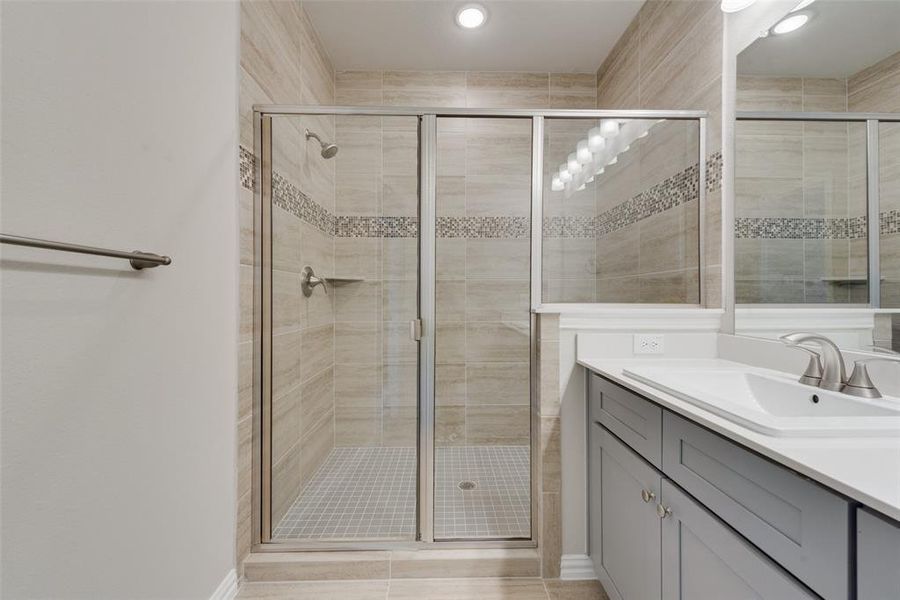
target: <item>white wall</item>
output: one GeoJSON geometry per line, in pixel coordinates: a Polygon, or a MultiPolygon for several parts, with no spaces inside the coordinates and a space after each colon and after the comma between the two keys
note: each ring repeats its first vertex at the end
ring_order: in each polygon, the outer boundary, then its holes
{"type": "Polygon", "coordinates": [[[175,265],[136,273],[124,261],[4,246],[2,252],[2,465],[2,598],[208,598],[233,567],[235,506],[234,476],[238,297],[237,170],[238,9],[234,2],[27,2],[2,3],[2,232],[173,255],[175,265]]]}
{"type": "Polygon", "coordinates": [[[561,404],[562,514],[563,518],[562,551],[564,559],[586,555],[588,549],[587,462],[587,437],[588,423],[585,382],[585,369],[576,363],[576,354],[578,350],[593,358],[633,358],[633,336],[635,332],[664,334],[665,353],[657,357],[664,358],[687,356],[714,356],[716,333],[720,328],[723,311],[719,309],[701,309],[676,307],[655,309],[639,307],[623,309],[610,308],[591,313],[561,313],[560,318],[560,390],[561,404]]]}

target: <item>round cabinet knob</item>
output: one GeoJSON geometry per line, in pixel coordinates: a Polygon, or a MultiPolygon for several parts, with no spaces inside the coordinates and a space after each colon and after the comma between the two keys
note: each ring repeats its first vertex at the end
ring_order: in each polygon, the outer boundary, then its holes
{"type": "Polygon", "coordinates": [[[654,492],[647,490],[641,489],[641,497],[644,503],[648,503],[656,497],[654,492]]]}
{"type": "Polygon", "coordinates": [[[672,514],[672,511],[670,507],[665,507],[661,504],[657,504],[656,509],[657,514],[659,518],[663,519],[672,514]]]}

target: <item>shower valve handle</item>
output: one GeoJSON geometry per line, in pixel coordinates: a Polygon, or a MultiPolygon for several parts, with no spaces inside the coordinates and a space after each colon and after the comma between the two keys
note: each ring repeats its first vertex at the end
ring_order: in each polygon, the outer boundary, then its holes
{"type": "Polygon", "coordinates": [[[327,283],[325,278],[317,277],[310,266],[307,266],[303,269],[301,281],[301,290],[305,297],[311,297],[314,287],[321,285],[326,295],[328,291],[327,283]]]}

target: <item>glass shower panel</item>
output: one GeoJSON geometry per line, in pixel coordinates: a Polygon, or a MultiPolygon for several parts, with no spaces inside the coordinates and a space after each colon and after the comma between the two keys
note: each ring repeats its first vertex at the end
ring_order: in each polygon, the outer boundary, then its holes
{"type": "Polygon", "coordinates": [[[529,538],[531,534],[531,484],[530,313],[530,224],[532,120],[509,118],[438,118],[436,164],[436,333],[434,538],[443,539],[529,538]]]}
{"type": "Polygon", "coordinates": [[[864,304],[868,302],[867,269],[867,243],[866,124],[862,122],[744,121],[736,122],[735,235],[735,275],[736,303],[746,304],[864,304]]]}
{"type": "Polygon", "coordinates": [[[881,122],[879,126],[879,170],[880,228],[881,303],[883,308],[900,308],[900,122],[881,122]]]}
{"type": "Polygon", "coordinates": [[[416,501],[418,364],[417,345],[409,336],[409,323],[418,314],[418,118],[412,117],[320,116],[281,116],[273,119],[272,268],[272,310],[271,517],[273,541],[317,541],[414,540],[417,534],[416,501]]]}
{"type": "Polygon", "coordinates": [[[545,118],[544,147],[544,170],[542,303],[571,302],[699,304],[699,124],[698,120],[580,119],[545,118]]]}

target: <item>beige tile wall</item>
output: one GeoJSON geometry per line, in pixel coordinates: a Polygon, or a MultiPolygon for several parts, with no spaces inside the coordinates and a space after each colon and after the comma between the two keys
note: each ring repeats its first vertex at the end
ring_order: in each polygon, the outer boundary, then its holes
{"type": "MultiPolygon", "coordinates": [[[[667,210],[653,214],[614,232],[597,238],[596,296],[598,301],[607,302],[674,303],[699,303],[699,258],[698,201],[691,200],[667,210]]],[[[668,121],[654,125],[648,136],[633,143],[629,151],[619,155],[617,163],[606,168],[605,172],[595,180],[596,212],[602,214],[655,186],[667,188],[669,194],[675,193],[679,180],[673,177],[697,163],[699,127],[695,122],[668,121]]]]}
{"type": "MultiPolygon", "coordinates": [[[[349,447],[374,446],[415,447],[417,439],[417,362],[416,345],[409,337],[409,321],[417,315],[417,283],[418,269],[415,238],[337,237],[335,241],[335,274],[340,277],[357,278],[365,281],[335,286],[336,309],[335,378],[335,444],[349,447]]],[[[415,216],[417,212],[417,123],[413,117],[336,117],[336,136],[340,150],[336,158],[336,214],[343,216],[415,216]]]]}
{"type": "MultiPolygon", "coordinates": [[[[571,235],[545,236],[543,242],[543,264],[542,301],[546,303],[567,302],[592,302],[596,300],[594,283],[597,264],[595,241],[593,237],[576,237],[571,235]]],[[[593,218],[595,214],[595,192],[597,184],[588,184],[585,190],[573,192],[568,198],[563,192],[556,192],[551,189],[552,175],[575,149],[577,142],[586,137],[588,131],[597,122],[581,119],[546,119],[544,141],[544,219],[578,219],[593,218]]]]}
{"type": "MultiPolygon", "coordinates": [[[[529,443],[529,306],[529,239],[484,239],[440,238],[437,243],[437,443],[443,445],[529,443]]],[[[353,360],[339,370],[359,393],[353,402],[365,406],[366,424],[359,418],[345,433],[341,418],[343,393],[338,389],[337,428],[338,444],[415,445],[415,348],[407,345],[407,321],[415,316],[416,280],[416,240],[409,238],[337,238],[337,256],[368,257],[373,278],[367,296],[380,299],[367,308],[372,328],[377,314],[382,314],[379,335],[385,350],[382,362],[372,366],[373,372],[380,369],[382,385],[360,383],[371,375],[367,370],[354,373],[353,360]]],[[[438,125],[437,184],[437,212],[439,217],[529,217],[531,125],[526,121],[490,119],[441,119],[438,125]]],[[[336,95],[338,104],[474,107],[594,107],[597,82],[592,74],[429,72],[337,72],[336,95]]],[[[345,215],[416,216],[416,123],[406,119],[345,118],[337,123],[341,153],[338,157],[336,213],[345,215]],[[365,173],[365,190],[352,182],[361,168],[365,173]],[[341,163],[345,147],[353,150],[341,163]]],[[[352,294],[355,284],[337,290],[339,305],[342,294],[352,294]]],[[[564,248],[553,252],[557,262],[565,262],[564,248]]],[[[582,260],[572,251],[571,260],[582,260]]],[[[362,406],[352,408],[362,415],[362,406]]]]}
{"type": "Polygon", "coordinates": [[[900,51],[848,77],[848,102],[850,110],[862,112],[900,112],[900,51]]]}
{"type": "MultiPolygon", "coordinates": [[[[736,217],[832,218],[865,216],[866,212],[865,123],[740,122],[736,128],[736,217]]],[[[866,286],[834,282],[830,278],[866,278],[866,238],[844,239],[744,239],[735,239],[736,261],[736,300],[740,303],[842,303],[867,301],[866,286]]],[[[848,81],[843,79],[801,78],[742,76],[737,81],[737,110],[777,110],[845,112],[848,108],[848,81]]]]}
{"type": "MultiPolygon", "coordinates": [[[[334,312],[333,299],[318,292],[308,299],[300,295],[300,272],[307,262],[321,272],[330,273],[334,259],[334,238],[277,206],[273,209],[273,521],[278,521],[303,484],[334,445],[334,312]]],[[[241,2],[241,79],[240,102],[241,146],[252,151],[252,105],[256,103],[332,104],[334,100],[333,68],[300,2],[255,0],[241,2]]],[[[252,348],[253,190],[241,188],[241,333],[239,374],[240,382],[238,421],[238,502],[236,556],[238,569],[249,551],[251,531],[252,348]]],[[[307,126],[329,139],[335,135],[332,118],[277,119],[273,126],[273,168],[321,206],[334,211],[334,164],[320,158],[315,146],[308,145],[301,134],[307,126]]]]}
{"type": "MultiPolygon", "coordinates": [[[[708,111],[707,154],[719,153],[721,146],[721,64],[723,16],[716,1],[685,2],[674,0],[647,0],[597,72],[597,108],[692,109],[708,111]]],[[[632,225],[598,241],[596,255],[598,273],[596,299],[602,302],[695,302],[698,277],[696,254],[692,255],[697,228],[696,207],[687,204],[632,225]]],[[[721,249],[719,244],[721,191],[717,187],[707,194],[706,235],[706,306],[719,306],[721,286],[721,249]]],[[[632,165],[618,165],[599,189],[597,200],[599,211],[627,190],[646,189],[634,179],[636,170],[651,173],[663,179],[676,173],[676,163],[652,168],[632,165]]],[[[674,156],[690,156],[680,149],[666,154],[674,156]]],[[[673,137],[684,133],[671,126],[673,137]]],[[[636,152],[629,160],[643,162],[636,152]]],[[[669,143],[684,144],[674,140],[659,147],[669,147],[669,143]]]]}
{"type": "MultiPolygon", "coordinates": [[[[527,445],[530,439],[529,378],[529,240],[525,238],[509,239],[438,238],[438,255],[436,311],[438,319],[436,369],[442,386],[436,389],[437,444],[442,445],[527,445]]],[[[437,211],[438,217],[528,217],[530,210],[530,176],[531,132],[530,121],[491,119],[443,119],[439,122],[437,163],[439,176],[449,185],[438,187],[437,211]]],[[[479,92],[488,88],[486,77],[481,77],[479,92]]]]}
{"type": "Polygon", "coordinates": [[[540,395],[539,415],[540,421],[540,462],[541,484],[540,511],[538,527],[539,546],[542,560],[542,576],[546,579],[559,578],[562,547],[562,528],[561,505],[562,481],[561,474],[560,368],[559,315],[541,314],[538,320],[538,387],[540,395]]]}

